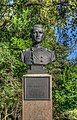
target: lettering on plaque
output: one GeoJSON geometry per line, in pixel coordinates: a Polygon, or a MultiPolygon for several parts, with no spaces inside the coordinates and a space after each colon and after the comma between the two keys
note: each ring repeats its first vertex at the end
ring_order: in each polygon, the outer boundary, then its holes
{"type": "Polygon", "coordinates": [[[42,77],[44,76],[40,77],[34,77],[32,76],[30,77],[31,76],[25,78],[24,89],[24,99],[29,100],[30,100],[34,99],[32,100],[36,99],[34,100],[43,99],[50,99],[50,79],[49,81],[50,77],[46,76],[42,77]]]}

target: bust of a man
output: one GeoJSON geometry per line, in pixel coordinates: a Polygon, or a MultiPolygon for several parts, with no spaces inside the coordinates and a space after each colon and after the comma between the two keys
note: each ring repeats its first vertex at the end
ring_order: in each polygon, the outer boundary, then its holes
{"type": "Polygon", "coordinates": [[[54,51],[50,51],[45,48],[44,49],[41,45],[41,43],[44,37],[44,30],[42,26],[43,25],[37,25],[39,24],[35,25],[34,26],[32,30],[31,35],[33,42],[33,47],[27,50],[22,52],[21,55],[21,60],[25,63],[29,65],[45,65],[55,60],[55,56],[54,51]]]}

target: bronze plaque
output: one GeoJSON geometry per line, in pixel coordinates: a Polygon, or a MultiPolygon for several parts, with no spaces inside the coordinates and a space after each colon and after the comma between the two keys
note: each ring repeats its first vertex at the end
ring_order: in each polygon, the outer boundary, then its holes
{"type": "Polygon", "coordinates": [[[46,76],[42,77],[36,77],[30,76],[32,77],[26,77],[25,79],[25,83],[24,87],[25,85],[24,90],[24,99],[30,100],[34,99],[32,100],[36,99],[34,100],[39,100],[42,99],[40,100],[44,99],[42,100],[47,99],[51,98],[50,97],[50,79],[49,81],[50,77],[47,76],[46,78],[46,76]]]}

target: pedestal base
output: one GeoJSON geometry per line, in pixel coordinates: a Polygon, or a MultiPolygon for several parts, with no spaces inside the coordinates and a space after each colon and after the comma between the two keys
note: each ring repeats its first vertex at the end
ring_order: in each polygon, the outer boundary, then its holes
{"type": "Polygon", "coordinates": [[[51,101],[24,101],[23,104],[23,120],[52,120],[52,107],[51,109],[52,106],[51,101]]]}
{"type": "MultiPolygon", "coordinates": [[[[23,103],[22,118],[23,116],[22,120],[52,120],[52,77],[50,75],[46,74],[26,74],[28,75],[24,75],[23,84],[24,88],[26,87],[26,89],[24,89],[23,90],[23,103]],[[41,99],[40,97],[42,96],[39,96],[39,98],[40,98],[39,100],[34,98],[33,100],[33,98],[31,99],[32,98],[28,99],[30,98],[26,99],[26,96],[27,98],[25,91],[26,93],[27,89],[26,83],[24,82],[29,76],[30,80],[32,76],[33,77],[37,78],[38,76],[41,80],[45,80],[40,78],[44,78],[42,77],[46,78],[45,77],[47,78],[48,77],[50,82],[49,83],[49,90],[47,87],[46,90],[47,88],[50,96],[49,97],[48,95],[49,99],[41,99]]],[[[31,88],[37,90],[36,86],[37,88],[38,86],[36,85],[37,86],[33,85],[35,86],[27,86],[29,87],[33,87],[31,88]],[[34,87],[36,88],[33,88],[34,87]]],[[[39,90],[38,88],[37,94],[38,92],[41,87],[39,85],[39,90]]],[[[36,93],[35,91],[34,95],[36,93]]],[[[38,97],[38,96],[35,96],[37,97],[38,97]]],[[[45,93],[44,94],[45,96],[45,93]]]]}

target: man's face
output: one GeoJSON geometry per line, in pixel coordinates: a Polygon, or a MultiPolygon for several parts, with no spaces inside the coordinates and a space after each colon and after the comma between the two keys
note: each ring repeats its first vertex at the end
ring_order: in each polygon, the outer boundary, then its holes
{"type": "Polygon", "coordinates": [[[43,29],[40,25],[40,27],[34,27],[33,32],[33,36],[34,40],[38,43],[42,41],[44,33],[43,35],[43,29]]]}

